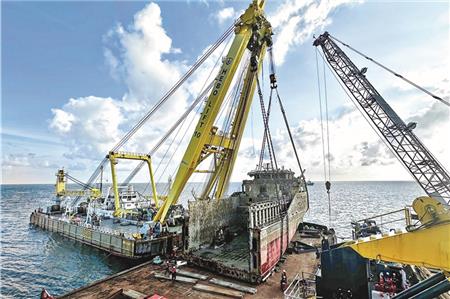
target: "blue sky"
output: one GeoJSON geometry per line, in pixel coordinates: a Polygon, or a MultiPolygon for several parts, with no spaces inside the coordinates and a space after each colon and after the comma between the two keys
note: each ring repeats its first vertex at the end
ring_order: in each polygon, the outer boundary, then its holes
{"type": "MultiPolygon", "coordinates": [[[[52,183],[57,168],[63,166],[84,181],[109,147],[145,112],[171,84],[224,30],[247,5],[246,1],[220,2],[174,1],[152,4],[137,2],[2,2],[2,183],[52,183]],[[134,18],[138,13],[160,15],[162,23],[153,27],[163,29],[170,42],[167,49],[150,48],[161,60],[162,76],[137,54],[140,34],[158,42],[150,35],[162,33],[151,28],[140,30],[134,18]],[[94,136],[83,124],[93,121],[98,114],[96,108],[116,119],[116,130],[106,129],[102,132],[111,136],[94,136]],[[141,67],[151,74],[146,82],[137,72],[141,67]],[[119,67],[112,67],[112,61],[106,54],[110,50],[119,67]],[[69,129],[63,126],[74,119],[80,121],[69,129]],[[135,88],[146,84],[151,91],[135,88]],[[55,109],[62,111],[57,119],[55,109]],[[118,23],[124,32],[120,33],[118,23]],[[135,96],[144,95],[145,99],[135,96]]],[[[287,11],[289,5],[300,6],[297,1],[272,1],[266,9],[269,18],[282,19],[284,14],[288,16],[274,32],[280,36],[294,17],[313,18],[311,31],[305,30],[303,22],[292,30],[290,44],[275,40],[275,51],[285,49],[284,62],[277,66],[280,90],[292,125],[298,132],[298,145],[311,179],[322,179],[321,145],[316,143],[319,116],[314,46],[311,33],[319,34],[325,30],[405,75],[448,98],[449,60],[449,2],[335,1],[332,5],[323,1],[305,4],[297,10],[287,11]]],[[[331,153],[335,159],[332,176],[337,179],[400,180],[409,179],[408,175],[390,155],[351,104],[329,73],[327,77],[331,126],[331,153]]],[[[417,133],[445,166],[449,169],[448,144],[442,143],[442,128],[450,129],[447,109],[355,55],[348,53],[358,66],[369,66],[368,77],[404,119],[423,119],[423,130],[418,128],[417,133]]],[[[250,138],[259,139],[262,127],[257,108],[254,104],[253,135],[248,125],[243,146],[244,152],[254,145],[250,138]]],[[[272,125],[277,144],[287,143],[279,115],[273,114],[272,125]]],[[[142,138],[155,138],[170,121],[160,122],[161,128],[149,128],[142,138]]],[[[141,152],[149,151],[149,140],[135,143],[132,148],[141,152]]],[[[286,166],[294,167],[288,153],[280,149],[280,158],[286,166]]],[[[239,166],[233,180],[239,180],[248,169],[239,166]]],[[[176,100],[185,105],[191,95],[187,91],[176,100]]],[[[253,165],[254,157],[242,157],[246,165],[253,165]]]]}

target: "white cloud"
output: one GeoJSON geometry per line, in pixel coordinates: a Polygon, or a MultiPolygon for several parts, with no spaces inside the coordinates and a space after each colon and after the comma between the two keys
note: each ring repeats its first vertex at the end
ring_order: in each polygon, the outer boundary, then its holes
{"type": "Polygon", "coordinates": [[[239,12],[235,11],[234,7],[227,7],[220,10],[216,13],[213,16],[214,20],[215,18],[219,24],[222,25],[228,22],[230,23],[239,17],[239,12]]]}
{"type": "MultiPolygon", "coordinates": [[[[110,64],[118,73],[128,88],[127,92],[123,98],[123,107],[127,112],[141,115],[143,111],[147,111],[180,77],[186,67],[182,62],[166,59],[164,55],[172,53],[180,53],[180,49],[172,47],[172,40],[165,31],[162,25],[161,12],[159,7],[156,3],[151,3],[135,15],[133,24],[126,28],[120,24],[105,37],[105,41],[110,64]]],[[[185,107],[186,97],[185,91],[180,90],[163,109],[165,112],[170,111],[174,113],[181,110],[185,107]]],[[[162,113],[163,118],[168,113],[162,113]]]]}
{"type": "Polygon", "coordinates": [[[60,109],[52,109],[53,117],[52,121],[51,119],[50,127],[61,133],[66,133],[70,131],[72,127],[72,124],[75,119],[74,115],[70,113],[60,109]]]}
{"type": "MultiPolygon", "coordinates": [[[[68,145],[69,151],[65,156],[90,157],[94,160],[107,153],[120,139],[161,97],[176,82],[187,67],[183,62],[167,59],[164,55],[181,53],[181,50],[172,46],[172,40],[167,34],[162,25],[161,11],[158,5],[154,3],[150,3],[140,11],[136,13],[132,24],[128,26],[118,24],[103,37],[105,62],[110,68],[111,76],[127,85],[127,90],[121,99],[105,98],[93,96],[70,99],[63,107],[52,109],[53,117],[50,122],[50,128],[61,136],[63,141],[68,145]]],[[[136,134],[128,146],[127,150],[149,149],[151,144],[155,143],[158,135],[184,111],[190,94],[184,86],[179,89],[152,119],[152,122],[136,134]]]]}
{"type": "Polygon", "coordinates": [[[72,99],[60,109],[52,109],[54,116],[51,121],[50,126],[55,132],[59,134],[69,147],[69,152],[66,156],[72,156],[85,157],[90,155],[94,158],[98,158],[100,154],[103,155],[114,146],[115,142],[121,137],[123,133],[119,127],[124,121],[124,112],[120,101],[115,100],[111,98],[103,98],[91,96],[72,99]]]}
{"type": "MultiPolygon", "coordinates": [[[[412,178],[384,143],[372,129],[358,110],[348,105],[336,117],[329,120],[330,136],[331,175],[333,180],[412,180],[412,178]]],[[[450,141],[442,139],[442,132],[450,131],[449,110],[440,103],[435,103],[427,108],[412,115],[406,121],[417,121],[418,125],[415,132],[443,165],[450,165],[450,158],[448,152],[450,141]]],[[[315,180],[323,180],[323,160],[321,130],[320,119],[313,118],[308,120],[303,120],[297,123],[291,123],[291,129],[303,168],[307,170],[306,174],[307,178],[315,180]]],[[[298,174],[298,169],[286,130],[282,128],[271,132],[279,166],[284,166],[293,170],[298,174]]],[[[257,151],[253,156],[253,145],[250,138],[244,138],[236,167],[233,173],[233,181],[238,181],[244,179],[248,171],[254,169],[259,159],[259,141],[255,144],[257,151]]]]}
{"type": "Polygon", "coordinates": [[[34,153],[18,153],[14,154],[9,154],[3,155],[2,160],[2,169],[8,169],[6,170],[12,169],[18,167],[28,167],[40,169],[41,168],[50,168],[55,169],[59,166],[55,163],[50,161],[47,157],[39,156],[34,153]]]}
{"type": "Polygon", "coordinates": [[[352,0],[321,0],[317,1],[307,0],[288,0],[279,6],[279,7],[269,18],[275,32],[274,52],[275,56],[274,60],[277,65],[282,65],[285,61],[286,55],[292,48],[301,44],[307,40],[312,40],[313,33],[324,30],[322,29],[331,23],[331,13],[337,8],[343,5],[356,2],[352,0]]]}

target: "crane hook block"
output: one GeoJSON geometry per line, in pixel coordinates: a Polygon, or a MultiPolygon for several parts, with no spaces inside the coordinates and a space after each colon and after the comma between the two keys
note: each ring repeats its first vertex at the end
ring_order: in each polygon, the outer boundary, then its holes
{"type": "Polygon", "coordinates": [[[328,194],[330,192],[331,184],[331,182],[330,181],[326,181],[325,184],[325,186],[328,194]]]}
{"type": "Polygon", "coordinates": [[[273,89],[277,88],[277,84],[276,84],[277,82],[275,74],[270,74],[270,80],[271,88],[273,89]]]}

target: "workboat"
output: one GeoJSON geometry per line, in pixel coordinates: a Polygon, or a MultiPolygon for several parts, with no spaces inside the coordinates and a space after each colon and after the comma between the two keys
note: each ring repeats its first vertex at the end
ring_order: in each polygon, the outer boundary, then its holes
{"type": "Polygon", "coordinates": [[[268,166],[248,173],[252,180],[244,180],[242,184],[242,191],[233,193],[229,198],[210,200],[199,200],[189,202],[189,213],[188,244],[187,248],[189,261],[198,266],[207,268],[221,274],[241,280],[253,282],[261,282],[269,275],[284,253],[308,209],[308,195],[305,187],[306,183],[302,177],[296,177],[293,171],[285,169],[274,169],[268,166]]]}

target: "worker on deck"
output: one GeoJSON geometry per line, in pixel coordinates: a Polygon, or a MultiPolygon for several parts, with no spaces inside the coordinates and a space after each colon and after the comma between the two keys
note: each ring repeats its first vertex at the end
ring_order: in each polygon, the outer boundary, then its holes
{"type": "Polygon", "coordinates": [[[283,270],[282,273],[281,277],[280,286],[281,290],[284,292],[287,286],[287,275],[285,270],[283,270]]]}
{"type": "Polygon", "coordinates": [[[176,274],[177,270],[176,263],[172,265],[171,270],[170,269],[172,281],[175,281],[176,279],[176,274]]]}
{"type": "Polygon", "coordinates": [[[155,238],[159,237],[159,236],[161,232],[161,223],[158,221],[156,221],[156,222],[153,229],[153,234],[155,238]]]}
{"type": "Polygon", "coordinates": [[[172,275],[171,274],[171,270],[172,266],[169,259],[166,259],[164,266],[165,270],[165,272],[166,276],[172,275]]]}

